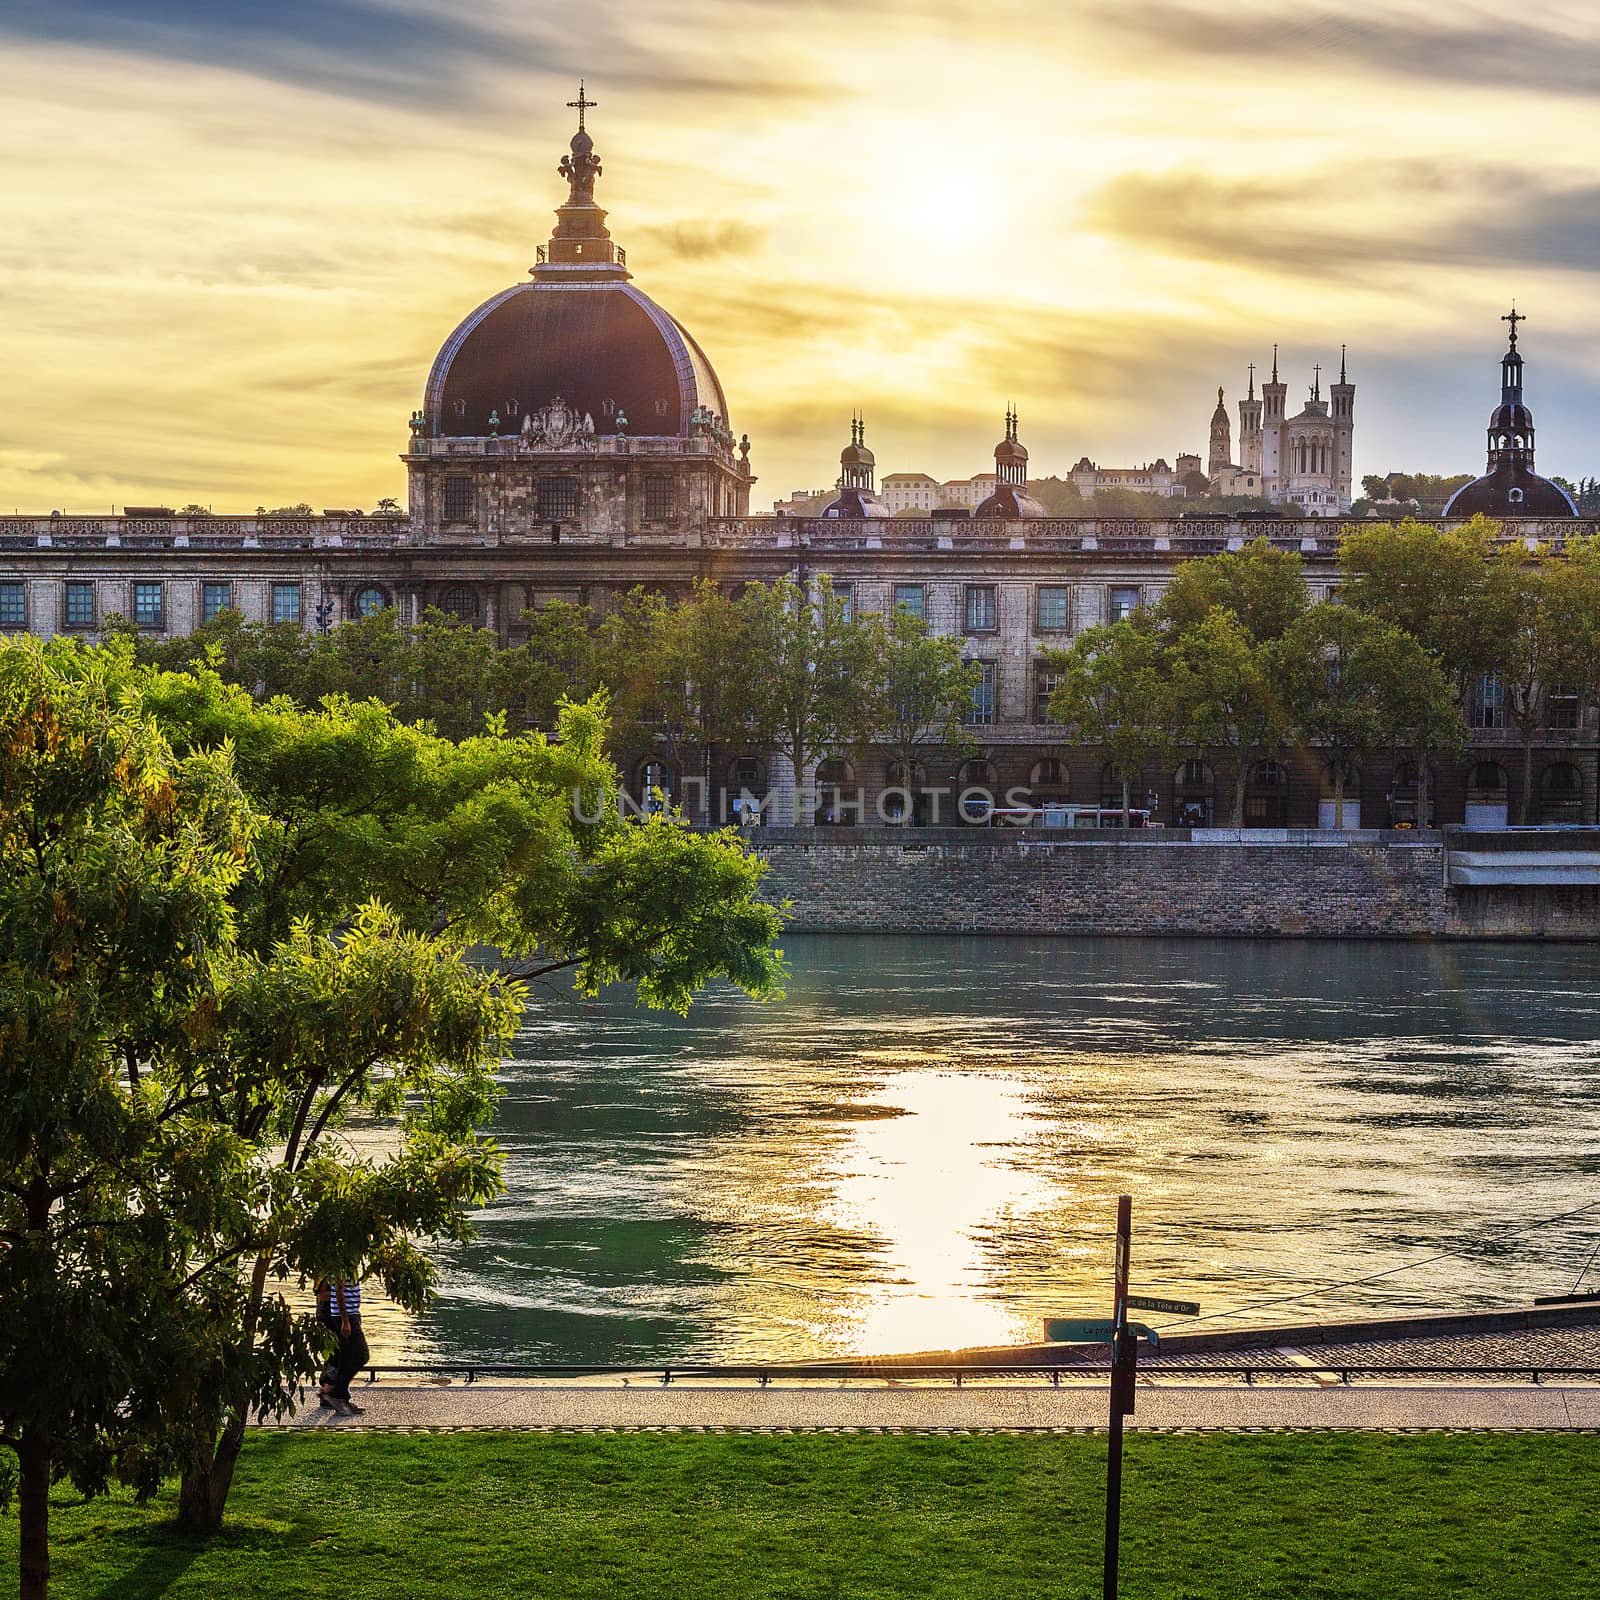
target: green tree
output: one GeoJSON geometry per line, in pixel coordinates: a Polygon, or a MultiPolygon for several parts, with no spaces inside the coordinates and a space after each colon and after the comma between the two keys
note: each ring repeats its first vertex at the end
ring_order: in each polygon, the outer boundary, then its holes
{"type": "Polygon", "coordinates": [[[833,590],[829,578],[823,575],[806,590],[788,577],[769,585],[752,584],[739,599],[751,655],[739,692],[739,714],[757,744],[785,755],[794,769],[794,824],[810,824],[813,813],[805,801],[812,765],[862,740],[871,728],[870,689],[873,674],[874,631],[852,618],[845,600],[833,590]]]}
{"type": "Polygon", "coordinates": [[[596,686],[596,652],[592,614],[588,608],[554,600],[521,613],[528,632],[524,643],[501,652],[494,665],[495,702],[507,709],[514,727],[554,728],[563,699],[585,699],[596,686]]]}
{"type": "Polygon", "coordinates": [[[1260,643],[1280,637],[1311,603],[1298,553],[1275,549],[1267,540],[1257,539],[1241,550],[1180,562],[1157,608],[1161,620],[1181,633],[1204,622],[1215,609],[1229,610],[1249,638],[1260,643]]]}
{"type": "Polygon", "coordinates": [[[1430,750],[1442,747],[1447,712],[1455,716],[1449,688],[1436,662],[1416,640],[1390,622],[1344,605],[1322,604],[1307,610],[1269,650],[1274,673],[1300,736],[1328,762],[1334,784],[1334,828],[1344,828],[1345,787],[1358,761],[1368,752],[1416,741],[1430,750]]]}
{"type": "Polygon", "coordinates": [[[1063,676],[1049,703],[1052,717],[1069,727],[1081,741],[1107,751],[1120,776],[1124,827],[1130,822],[1133,784],[1150,764],[1166,768],[1182,739],[1184,714],[1170,644],[1152,612],[1141,610],[1115,623],[1091,628],[1080,634],[1067,651],[1050,653],[1041,660],[1063,676]]]}
{"type": "Polygon", "coordinates": [[[967,753],[974,747],[965,722],[981,672],[977,663],[963,660],[959,638],[931,635],[923,618],[900,606],[890,618],[872,618],[874,671],[872,681],[862,689],[870,709],[870,739],[887,749],[898,764],[908,787],[921,749],[944,747],[967,753]]]}
{"type": "Polygon", "coordinates": [[[1233,778],[1231,826],[1241,828],[1249,774],[1256,763],[1277,758],[1290,740],[1292,727],[1277,678],[1273,641],[1258,642],[1230,609],[1215,608],[1177,635],[1172,647],[1175,668],[1174,687],[1184,739],[1198,749],[1224,749],[1230,753],[1233,778]]]}
{"type": "Polygon", "coordinates": [[[1465,697],[1477,675],[1493,667],[1499,629],[1489,588],[1489,564],[1500,526],[1481,516],[1458,528],[1443,528],[1408,518],[1398,523],[1372,523],[1348,530],[1341,541],[1338,560],[1344,581],[1340,593],[1341,603],[1394,624],[1412,636],[1442,665],[1459,694],[1465,697]]]}
{"type": "MultiPolygon", "coordinates": [[[[218,1172],[205,1215],[186,1214],[184,1238],[159,1240],[182,1318],[159,1342],[164,1365],[147,1375],[125,1362],[81,1437],[141,1486],[175,1460],[184,1464],[183,1516],[200,1527],[221,1517],[246,1415],[282,1405],[314,1363],[314,1324],[291,1307],[281,1284],[303,1270],[377,1275],[401,1305],[419,1305],[431,1280],[422,1246],[429,1237],[462,1235],[467,1212],[495,1189],[494,1154],[475,1134],[489,1108],[488,1068],[511,1020],[505,983],[460,965],[465,942],[495,943],[530,973],[572,966],[581,989],[631,978],[645,1003],[682,1006],[713,976],[770,995],[779,979],[778,913],[755,898],[763,868],[729,836],[697,837],[667,817],[632,825],[618,818],[616,775],[603,755],[604,721],[593,707],[566,707],[556,742],[492,730],[458,744],[401,723],[382,705],[337,699],[311,711],[282,698],[262,705],[206,668],[181,674],[135,670],[127,646],[106,652],[57,647],[49,662],[68,680],[93,670],[105,703],[129,708],[177,766],[226,775],[251,836],[211,908],[221,928],[209,968],[182,1012],[181,1048],[137,1048],[137,1081],[206,1134],[218,1172]],[[395,1124],[393,1159],[363,1162],[333,1140],[342,1118],[359,1114],[395,1124]]],[[[157,939],[152,962],[186,960],[157,939]]],[[[32,682],[11,696],[20,705],[41,698],[32,682]]],[[[25,946],[3,969],[22,970],[34,951],[25,946]]],[[[10,805],[24,819],[38,806],[10,805]]]]}
{"type": "Polygon", "coordinates": [[[750,710],[741,687],[750,668],[749,608],[736,601],[715,580],[699,580],[690,596],[662,619],[660,678],[668,723],[681,729],[684,743],[699,750],[707,822],[712,820],[714,784],[712,768],[713,752],[719,746],[750,743],[750,710]]]}
{"type": "Polygon", "coordinates": [[[0,1440],[16,1456],[21,1518],[20,1589],[23,1600],[44,1600],[49,1578],[48,1492],[51,1479],[69,1475],[84,1494],[97,1492],[118,1469],[148,1495],[167,1461],[156,1451],[120,1455],[131,1434],[149,1426],[145,1405],[186,1340],[181,1290],[193,1236],[215,1223],[216,1176],[236,1159],[156,1069],[166,1058],[186,1056],[194,1017],[212,1002],[218,967],[230,948],[229,893],[244,873],[253,820],[223,751],[176,757],[146,717],[124,705],[97,665],[59,670],[59,656],[24,638],[0,649],[0,1309],[0,1440]]]}
{"type": "Polygon", "coordinates": [[[1533,748],[1545,723],[1551,690],[1585,678],[1584,643],[1587,631],[1563,603],[1563,593],[1574,589],[1563,582],[1565,563],[1542,547],[1531,552],[1521,542],[1496,548],[1487,562],[1481,609],[1489,636],[1486,668],[1500,681],[1506,713],[1517,731],[1523,757],[1517,820],[1524,825],[1532,819],[1533,748]],[[1570,631],[1575,620],[1581,625],[1576,636],[1570,631]]]}
{"type": "Polygon", "coordinates": [[[614,598],[595,628],[594,667],[596,681],[608,694],[612,749],[626,750],[660,742],[668,759],[675,761],[683,727],[673,717],[681,712],[681,688],[668,680],[665,656],[672,609],[666,597],[657,590],[637,586],[614,598]]]}

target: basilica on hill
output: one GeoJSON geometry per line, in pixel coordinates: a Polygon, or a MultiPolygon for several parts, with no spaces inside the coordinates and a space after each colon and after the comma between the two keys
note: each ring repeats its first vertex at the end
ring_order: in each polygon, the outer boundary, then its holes
{"type": "MultiPolygon", "coordinates": [[[[635,585],[678,597],[702,578],[727,586],[823,576],[861,613],[907,607],[938,633],[956,636],[980,670],[969,715],[970,752],[931,752],[915,772],[894,771],[880,751],[839,752],[814,773],[796,774],[767,750],[679,748],[669,728],[625,760],[625,779],[637,794],[655,785],[677,796],[695,820],[727,821],[738,792],[753,789],[787,811],[799,783],[846,786],[865,797],[855,813],[818,802],[817,821],[959,821],[945,797],[972,786],[1095,805],[1119,802],[1120,777],[1098,751],[1073,746],[1048,715],[1053,680],[1044,653],[1157,598],[1179,562],[1263,539],[1300,554],[1315,598],[1337,589],[1338,515],[1349,508],[1354,391],[1342,369],[1323,399],[1320,371],[1294,417],[1278,374],[1240,402],[1239,462],[1219,395],[1208,476],[1314,517],[1053,518],[1029,491],[1029,458],[1016,410],[1007,412],[981,497],[923,517],[886,515],[864,421],[852,419],[834,494],[817,516],[750,515],[754,449],[692,328],[642,291],[596,197],[603,166],[585,118],[594,105],[580,89],[576,126],[558,168],[567,191],[528,277],[488,296],[444,338],[402,440],[409,501],[403,513],[194,517],[151,505],[104,517],[39,512],[0,518],[0,629],[93,637],[113,613],[155,636],[184,635],[229,608],[253,620],[322,628],[387,607],[409,621],[435,609],[514,644],[527,637],[527,614],[556,599],[602,613],[635,585]],[[882,810],[888,792],[910,795],[910,805],[882,810]]],[[[1533,433],[1514,321],[1484,477],[1461,491],[1450,513],[1508,517],[1510,534],[1558,541],[1579,525],[1563,493],[1533,471],[1533,433]]],[[[1500,685],[1484,681],[1468,707],[1474,747],[1431,782],[1437,822],[1504,820],[1516,751],[1500,685]]],[[[1593,820],[1596,808],[1596,731],[1583,710],[1553,719],[1537,750],[1536,803],[1541,820],[1593,820]]],[[[1332,826],[1331,778],[1314,750],[1288,762],[1263,762],[1248,774],[1246,817],[1251,826],[1332,826]]],[[[1212,820],[1223,811],[1233,777],[1203,752],[1138,781],[1155,820],[1212,820]]],[[[1373,760],[1347,792],[1346,826],[1417,822],[1418,774],[1403,759],[1373,760]]]]}
{"type": "Polygon", "coordinates": [[[1239,463],[1233,463],[1229,420],[1221,387],[1211,422],[1207,474],[1211,496],[1255,496],[1272,503],[1296,505],[1308,516],[1338,516],[1351,509],[1355,385],[1347,380],[1345,351],[1342,346],[1339,378],[1323,399],[1320,366],[1314,369],[1316,380],[1300,413],[1287,416],[1288,385],[1279,379],[1277,346],[1273,347],[1272,375],[1257,398],[1252,364],[1247,397],[1238,402],[1240,426],[1239,463]]]}

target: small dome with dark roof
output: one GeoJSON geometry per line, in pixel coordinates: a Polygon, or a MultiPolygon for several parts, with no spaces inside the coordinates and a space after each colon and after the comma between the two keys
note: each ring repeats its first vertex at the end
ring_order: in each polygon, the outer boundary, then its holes
{"type": "Polygon", "coordinates": [[[1563,488],[1534,472],[1534,417],[1523,398],[1523,360],[1517,347],[1517,324],[1525,318],[1514,310],[1504,319],[1512,325],[1508,350],[1502,361],[1502,399],[1489,420],[1487,473],[1458,490],[1445,507],[1445,515],[1458,518],[1480,514],[1498,517],[1576,517],[1576,507],[1563,488]]]}
{"type": "Polygon", "coordinates": [[[1008,408],[1005,418],[1005,435],[994,451],[997,483],[995,489],[973,512],[973,518],[1013,519],[1049,516],[1047,509],[1027,492],[1028,452],[1018,439],[1019,419],[1014,408],[1008,408]]]}
{"type": "Polygon", "coordinates": [[[851,422],[851,442],[841,451],[840,494],[819,512],[821,519],[856,520],[886,517],[891,514],[887,505],[877,497],[874,488],[875,456],[864,441],[864,418],[853,414],[851,422]]]}
{"type": "Polygon", "coordinates": [[[1025,487],[1008,484],[1000,484],[973,512],[974,518],[1017,519],[1049,517],[1050,513],[1044,505],[1029,494],[1025,487]]]}
{"type": "Polygon", "coordinates": [[[1481,514],[1497,517],[1571,517],[1577,515],[1576,507],[1561,487],[1515,462],[1505,461],[1457,491],[1445,508],[1447,517],[1465,517],[1481,514]]]}

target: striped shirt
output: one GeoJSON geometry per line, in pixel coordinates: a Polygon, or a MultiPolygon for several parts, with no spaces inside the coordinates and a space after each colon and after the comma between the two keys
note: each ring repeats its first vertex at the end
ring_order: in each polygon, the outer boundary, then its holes
{"type": "Polygon", "coordinates": [[[361,1294],[359,1283],[341,1283],[331,1279],[328,1284],[329,1297],[327,1315],[334,1320],[342,1316],[359,1317],[361,1294]]]}

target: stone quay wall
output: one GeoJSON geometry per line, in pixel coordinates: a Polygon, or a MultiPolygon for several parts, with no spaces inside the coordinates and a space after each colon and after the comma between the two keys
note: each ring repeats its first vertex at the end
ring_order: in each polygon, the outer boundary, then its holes
{"type": "Polygon", "coordinates": [[[1216,836],[1222,829],[1142,835],[960,829],[823,829],[768,829],[750,843],[769,862],[768,898],[791,901],[791,931],[1330,938],[1600,938],[1600,890],[1590,887],[1452,888],[1447,882],[1445,839],[1435,833],[1292,834],[1216,836]]]}

